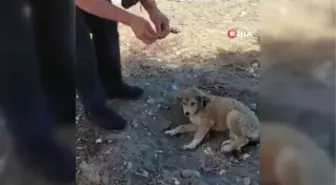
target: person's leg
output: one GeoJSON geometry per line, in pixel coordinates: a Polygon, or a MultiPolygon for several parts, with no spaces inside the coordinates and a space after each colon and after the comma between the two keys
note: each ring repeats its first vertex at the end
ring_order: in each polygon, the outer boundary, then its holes
{"type": "Polygon", "coordinates": [[[6,118],[6,125],[12,137],[15,151],[15,153],[18,157],[19,161],[31,170],[45,176],[50,180],[58,182],[75,182],[75,155],[68,150],[56,144],[52,131],[52,117],[40,80],[40,76],[33,31],[30,23],[23,13],[22,8],[25,2],[20,0],[7,0],[5,1],[0,1],[0,10],[4,16],[0,16],[0,25],[4,25],[0,32],[0,106],[6,118]]]}
{"type": "Polygon", "coordinates": [[[84,12],[77,7],[76,10],[76,76],[76,84],[80,98],[84,106],[87,118],[92,122],[103,128],[110,129],[121,129],[125,127],[126,121],[119,115],[107,107],[107,99],[103,88],[100,81],[98,74],[97,64],[94,45],[90,37],[90,33],[86,23],[83,16],[84,12]]]}
{"type": "Polygon", "coordinates": [[[138,99],[143,94],[143,90],[140,88],[128,85],[124,83],[123,84],[120,60],[120,54],[119,37],[117,25],[117,22],[106,20],[87,13],[85,13],[85,19],[88,25],[93,36],[93,40],[95,45],[96,52],[96,56],[98,64],[99,75],[106,94],[109,99],[115,98],[130,99],[138,99]]]}
{"type": "Polygon", "coordinates": [[[35,36],[38,42],[39,55],[41,59],[40,63],[44,88],[48,99],[51,103],[53,110],[58,121],[71,123],[74,127],[76,110],[74,73],[75,55],[75,17],[74,2],[67,0],[56,1],[50,0],[31,0],[33,8],[33,17],[35,36]]]}

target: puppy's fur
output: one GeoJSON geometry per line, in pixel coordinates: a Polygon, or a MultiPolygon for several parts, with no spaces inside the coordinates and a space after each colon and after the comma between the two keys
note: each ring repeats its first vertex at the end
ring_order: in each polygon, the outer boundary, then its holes
{"type": "Polygon", "coordinates": [[[230,139],[223,142],[221,150],[223,152],[231,152],[234,150],[239,150],[250,142],[259,140],[260,132],[260,124],[256,115],[247,107],[241,102],[232,98],[216,96],[206,93],[194,87],[191,87],[184,90],[181,97],[182,101],[184,114],[191,120],[191,124],[181,125],[173,129],[165,131],[165,134],[170,135],[176,135],[180,133],[191,132],[195,132],[193,140],[188,144],[183,147],[183,149],[194,149],[199,145],[210,130],[226,132],[224,131],[229,131],[230,139]]]}
{"type": "Polygon", "coordinates": [[[269,124],[264,124],[261,128],[261,136],[262,140],[260,152],[260,184],[267,185],[316,185],[320,184],[327,185],[331,185],[335,184],[335,169],[332,164],[332,162],[328,155],[320,148],[307,136],[301,132],[282,123],[271,123],[269,124]]]}

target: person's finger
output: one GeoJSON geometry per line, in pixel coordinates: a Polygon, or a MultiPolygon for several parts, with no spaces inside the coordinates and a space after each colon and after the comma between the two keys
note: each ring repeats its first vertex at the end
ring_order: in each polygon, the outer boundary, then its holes
{"type": "Polygon", "coordinates": [[[151,25],[148,23],[146,29],[147,27],[146,31],[147,29],[147,34],[151,36],[149,37],[152,37],[156,39],[157,35],[157,34],[151,25]]]}
{"type": "Polygon", "coordinates": [[[146,44],[151,44],[155,42],[156,40],[156,36],[151,34],[148,32],[144,32],[142,35],[141,40],[146,44]]]}
{"type": "Polygon", "coordinates": [[[161,39],[166,37],[170,32],[169,22],[167,21],[166,21],[162,23],[161,26],[161,30],[162,30],[161,34],[159,38],[161,39]]]}
{"type": "Polygon", "coordinates": [[[163,33],[164,31],[164,35],[166,35],[170,33],[170,26],[168,18],[164,23],[163,28],[164,26],[163,31],[164,29],[163,33]]]}
{"type": "Polygon", "coordinates": [[[162,28],[161,23],[162,25],[161,20],[160,22],[156,22],[155,25],[156,33],[158,36],[159,38],[162,34],[162,28]]]}

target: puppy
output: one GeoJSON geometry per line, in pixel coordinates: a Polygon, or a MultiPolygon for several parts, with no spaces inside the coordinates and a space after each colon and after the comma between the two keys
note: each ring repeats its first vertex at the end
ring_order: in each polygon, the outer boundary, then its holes
{"type": "Polygon", "coordinates": [[[271,123],[269,124],[264,124],[261,128],[261,134],[262,142],[260,150],[260,184],[267,185],[319,185],[317,184],[326,185],[335,185],[335,169],[330,158],[324,150],[320,148],[306,135],[295,129],[280,123],[271,123]]]}
{"type": "Polygon", "coordinates": [[[231,152],[234,150],[240,151],[242,147],[246,145],[251,141],[258,141],[260,134],[260,125],[259,120],[253,112],[241,102],[232,98],[216,96],[206,93],[194,87],[190,87],[183,91],[181,96],[184,114],[185,116],[189,117],[191,123],[187,124],[181,125],[173,129],[167,130],[163,133],[173,136],[182,133],[191,132],[195,132],[193,140],[188,144],[183,146],[183,149],[194,149],[199,145],[210,130],[226,132],[224,131],[229,131],[230,139],[223,142],[221,149],[222,152],[231,152]]]}

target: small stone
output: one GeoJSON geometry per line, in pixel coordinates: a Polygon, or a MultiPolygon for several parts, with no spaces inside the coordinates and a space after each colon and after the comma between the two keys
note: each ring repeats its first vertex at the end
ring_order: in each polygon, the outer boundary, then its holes
{"type": "Polygon", "coordinates": [[[231,156],[230,159],[231,162],[234,163],[238,163],[239,162],[235,157],[231,156]]]}
{"type": "Polygon", "coordinates": [[[101,138],[97,138],[99,139],[95,139],[97,140],[95,141],[97,144],[102,143],[102,139],[101,138]]]}
{"type": "Polygon", "coordinates": [[[176,178],[172,178],[174,182],[175,185],[180,185],[180,181],[176,178]]]}
{"type": "Polygon", "coordinates": [[[133,164],[130,162],[126,162],[128,161],[124,162],[125,170],[130,170],[132,168],[133,164]]]}
{"type": "Polygon", "coordinates": [[[211,148],[210,147],[206,147],[208,148],[204,149],[204,153],[208,155],[214,155],[214,154],[211,148]]]}
{"type": "Polygon", "coordinates": [[[139,124],[138,125],[138,121],[134,119],[131,123],[131,125],[135,128],[137,128],[139,124]]]}
{"type": "Polygon", "coordinates": [[[251,183],[251,182],[250,178],[246,177],[244,177],[243,182],[244,180],[244,185],[250,185],[251,183]]]}
{"type": "Polygon", "coordinates": [[[150,104],[156,103],[154,102],[156,101],[152,98],[149,98],[149,100],[148,98],[146,102],[150,104]]]}
{"type": "Polygon", "coordinates": [[[175,84],[171,84],[171,89],[177,91],[179,90],[178,86],[175,84]]]}
{"type": "Polygon", "coordinates": [[[256,73],[255,72],[255,69],[251,67],[247,68],[247,71],[252,74],[256,73]]]}
{"type": "Polygon", "coordinates": [[[244,155],[243,153],[242,159],[245,160],[249,158],[250,156],[250,154],[246,153],[244,155]]]}
{"type": "Polygon", "coordinates": [[[256,110],[257,106],[257,104],[256,103],[253,103],[249,104],[250,109],[252,110],[256,110]]]}
{"type": "Polygon", "coordinates": [[[252,68],[256,69],[259,68],[259,64],[260,63],[256,62],[252,64],[252,68]]]}
{"type": "Polygon", "coordinates": [[[195,170],[191,170],[185,169],[186,170],[182,170],[181,173],[181,177],[186,178],[197,178],[197,179],[201,178],[201,176],[200,172],[199,172],[195,170]]]}
{"type": "Polygon", "coordinates": [[[178,28],[174,27],[170,28],[170,33],[177,34],[179,34],[181,32],[178,28]]]}
{"type": "Polygon", "coordinates": [[[142,176],[147,178],[149,175],[149,173],[145,170],[144,169],[141,175],[142,175],[142,176]]]}
{"type": "Polygon", "coordinates": [[[219,175],[221,176],[225,174],[226,172],[227,171],[223,169],[219,171],[219,175]]]}

